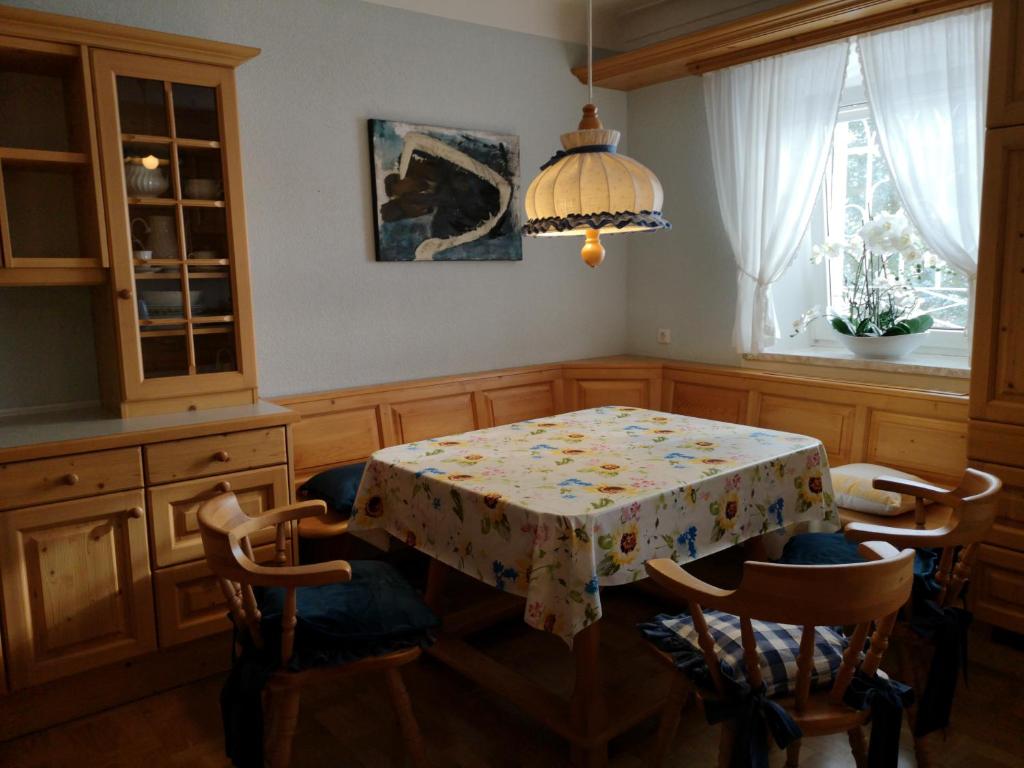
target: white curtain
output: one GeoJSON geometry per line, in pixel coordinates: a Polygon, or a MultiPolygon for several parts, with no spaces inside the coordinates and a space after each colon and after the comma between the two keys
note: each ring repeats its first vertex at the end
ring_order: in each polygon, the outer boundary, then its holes
{"type": "Polygon", "coordinates": [[[867,91],[880,143],[906,211],[928,245],[945,261],[969,275],[972,299],[977,262],[991,19],[991,7],[987,5],[922,22],[861,36],[858,40],[867,91]]]}
{"type": "Polygon", "coordinates": [[[771,294],[771,284],[780,278],[792,260],[809,223],[830,147],[848,58],[848,42],[842,41],[705,74],[704,88],[715,180],[722,219],[738,266],[738,297],[734,333],[735,346],[739,352],[761,352],[780,336],[771,294]]]}

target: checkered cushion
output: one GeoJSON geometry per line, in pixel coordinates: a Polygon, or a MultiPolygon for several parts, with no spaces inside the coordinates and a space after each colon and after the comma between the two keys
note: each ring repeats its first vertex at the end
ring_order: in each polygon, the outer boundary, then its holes
{"type": "MultiPolygon", "coordinates": [[[[761,674],[769,696],[791,694],[791,683],[795,683],[802,627],[754,620],[752,624],[761,660],[761,674]]],[[[743,656],[739,617],[715,610],[706,610],[704,614],[712,637],[715,641],[723,672],[735,680],[746,680],[746,674],[743,656]]],[[[840,633],[828,627],[817,627],[811,687],[826,686],[832,682],[841,663],[846,641],[840,633]]],[[[690,616],[684,614],[670,617],[659,617],[658,621],[667,629],[697,649],[699,645],[699,639],[690,616]]]]}

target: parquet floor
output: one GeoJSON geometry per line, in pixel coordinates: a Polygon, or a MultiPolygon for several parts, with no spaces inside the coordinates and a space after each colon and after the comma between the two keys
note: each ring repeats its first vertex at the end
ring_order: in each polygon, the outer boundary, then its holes
{"type": "MultiPolygon", "coordinates": [[[[222,752],[218,698],[221,678],[211,678],[103,713],[1,744],[0,765],[9,768],[176,766],[226,768],[222,752]]],[[[407,682],[433,764],[439,767],[501,768],[565,766],[568,752],[564,743],[491,695],[428,658],[406,674],[407,682]]],[[[973,639],[969,686],[959,691],[953,727],[944,739],[940,733],[930,737],[936,767],[1013,768],[1024,766],[1024,652],[993,644],[979,630],[973,639]]],[[[329,766],[340,768],[406,765],[397,729],[380,677],[371,676],[313,687],[304,695],[293,761],[295,768],[329,766]]],[[[659,611],[655,598],[633,587],[607,591],[605,599],[607,621],[602,643],[611,682],[636,681],[664,685],[665,671],[640,640],[633,624],[659,611]]],[[[567,649],[553,638],[511,622],[476,638],[477,645],[554,689],[565,692],[571,683],[571,658],[567,649]]],[[[706,725],[697,706],[689,706],[674,745],[672,766],[714,766],[718,731],[706,725]]],[[[657,723],[651,721],[618,738],[611,746],[611,764],[617,768],[648,766],[657,723]]],[[[845,735],[807,740],[802,749],[802,766],[852,766],[845,735]]],[[[905,733],[900,765],[914,766],[909,734],[905,733]]],[[[772,767],[784,764],[784,754],[774,751],[772,767]]],[[[611,712],[628,707],[628,701],[612,701],[611,712]]]]}

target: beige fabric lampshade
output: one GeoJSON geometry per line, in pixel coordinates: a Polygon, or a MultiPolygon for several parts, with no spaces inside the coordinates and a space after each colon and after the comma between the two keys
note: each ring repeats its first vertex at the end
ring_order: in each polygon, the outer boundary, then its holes
{"type": "Polygon", "coordinates": [[[668,224],[661,215],[663,192],[659,179],[644,165],[615,151],[620,135],[618,131],[600,128],[579,130],[561,135],[563,147],[569,152],[543,168],[528,187],[525,204],[528,219],[523,233],[538,236],[579,235],[590,229],[603,233],[623,233],[665,228],[668,224]]]}

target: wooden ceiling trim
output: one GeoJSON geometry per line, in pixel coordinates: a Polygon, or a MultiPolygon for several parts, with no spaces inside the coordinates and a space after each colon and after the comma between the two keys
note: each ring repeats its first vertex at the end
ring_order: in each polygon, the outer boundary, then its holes
{"type": "MultiPolygon", "coordinates": [[[[594,62],[593,81],[597,86],[626,91],[824,43],[863,33],[981,4],[987,0],[802,0],[772,10],[600,60],[594,62]]],[[[582,82],[586,82],[586,67],[576,67],[571,70],[582,82]]]]}

